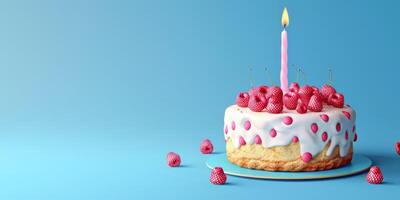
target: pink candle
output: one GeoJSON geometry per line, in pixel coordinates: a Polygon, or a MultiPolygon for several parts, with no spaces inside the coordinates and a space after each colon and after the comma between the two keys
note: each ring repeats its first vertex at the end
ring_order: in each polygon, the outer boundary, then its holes
{"type": "Polygon", "coordinates": [[[280,74],[281,86],[283,93],[287,93],[289,89],[288,88],[288,54],[287,50],[288,50],[287,31],[284,29],[281,34],[281,70],[280,74]]]}
{"type": "Polygon", "coordinates": [[[287,10],[285,7],[282,16],[282,24],[284,28],[284,29],[281,34],[281,70],[280,74],[281,86],[283,93],[287,93],[289,91],[288,84],[288,44],[287,33],[286,28],[289,23],[289,19],[287,10]]]}

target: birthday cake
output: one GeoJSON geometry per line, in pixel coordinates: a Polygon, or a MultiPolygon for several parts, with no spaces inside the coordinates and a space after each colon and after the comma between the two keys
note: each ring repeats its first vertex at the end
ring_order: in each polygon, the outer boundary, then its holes
{"type": "Polygon", "coordinates": [[[292,83],[288,92],[284,93],[280,87],[274,86],[260,86],[251,88],[249,92],[242,92],[238,94],[235,105],[231,105],[225,111],[224,124],[224,135],[226,143],[227,159],[231,162],[241,167],[274,171],[311,171],[333,169],[350,163],[353,155],[353,141],[358,140],[355,128],[356,113],[349,105],[345,105],[343,95],[330,85],[324,85],[321,89],[307,85],[301,87],[296,83],[292,83]]]}

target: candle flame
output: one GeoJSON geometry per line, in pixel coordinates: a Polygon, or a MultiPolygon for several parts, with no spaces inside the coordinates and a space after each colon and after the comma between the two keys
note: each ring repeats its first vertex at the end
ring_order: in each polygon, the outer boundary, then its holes
{"type": "Polygon", "coordinates": [[[288,12],[286,7],[285,7],[282,14],[282,26],[285,27],[289,25],[289,17],[288,12]]]}

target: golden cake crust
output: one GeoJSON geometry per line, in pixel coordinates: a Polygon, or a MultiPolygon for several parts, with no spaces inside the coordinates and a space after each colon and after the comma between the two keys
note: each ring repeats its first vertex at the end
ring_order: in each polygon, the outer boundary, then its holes
{"type": "Polygon", "coordinates": [[[231,162],[239,166],[246,168],[258,169],[272,171],[312,171],[334,169],[350,163],[352,159],[353,150],[351,142],[347,156],[343,157],[340,157],[338,145],[334,150],[330,156],[325,155],[331,142],[328,142],[322,152],[315,156],[310,162],[306,163],[301,159],[299,143],[292,143],[286,146],[278,146],[267,148],[257,144],[248,144],[244,145],[239,148],[234,147],[230,138],[226,143],[227,159],[231,162]]]}

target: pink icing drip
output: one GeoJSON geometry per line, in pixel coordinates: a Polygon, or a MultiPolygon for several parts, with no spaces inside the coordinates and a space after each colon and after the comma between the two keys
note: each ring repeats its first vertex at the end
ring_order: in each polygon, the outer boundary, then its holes
{"type": "Polygon", "coordinates": [[[324,141],[325,142],[328,138],[327,132],[323,132],[323,134],[321,136],[322,141],[324,141]]]}
{"type": "Polygon", "coordinates": [[[288,116],[285,116],[283,119],[283,123],[287,125],[291,125],[293,122],[293,121],[292,117],[288,116]]]}
{"type": "Polygon", "coordinates": [[[276,137],[277,133],[275,129],[271,129],[270,134],[271,137],[276,137]]]}
{"type": "Polygon", "coordinates": [[[235,130],[236,126],[235,122],[233,121],[232,120],[231,126],[232,130],[235,130]]]}
{"type": "Polygon", "coordinates": [[[329,120],[329,116],[325,114],[321,114],[320,116],[323,121],[328,122],[329,120]]]}
{"type": "Polygon", "coordinates": [[[342,111],[343,113],[346,117],[347,118],[350,120],[351,118],[351,114],[350,113],[346,111],[342,111]]]}
{"type": "Polygon", "coordinates": [[[240,137],[239,140],[239,144],[242,145],[246,145],[246,142],[243,137],[240,137]]]}
{"type": "Polygon", "coordinates": [[[246,121],[244,125],[245,130],[249,130],[251,128],[251,124],[250,121],[246,121]]]}
{"type": "Polygon", "coordinates": [[[337,132],[339,132],[341,130],[341,126],[339,122],[338,124],[337,122],[336,127],[337,132]]]}
{"type": "Polygon", "coordinates": [[[262,141],[259,135],[257,135],[254,140],[254,143],[257,144],[261,144],[262,142],[262,141]]]}
{"type": "Polygon", "coordinates": [[[314,123],[311,125],[311,129],[313,133],[316,133],[318,130],[318,125],[315,123],[314,123]]]}

